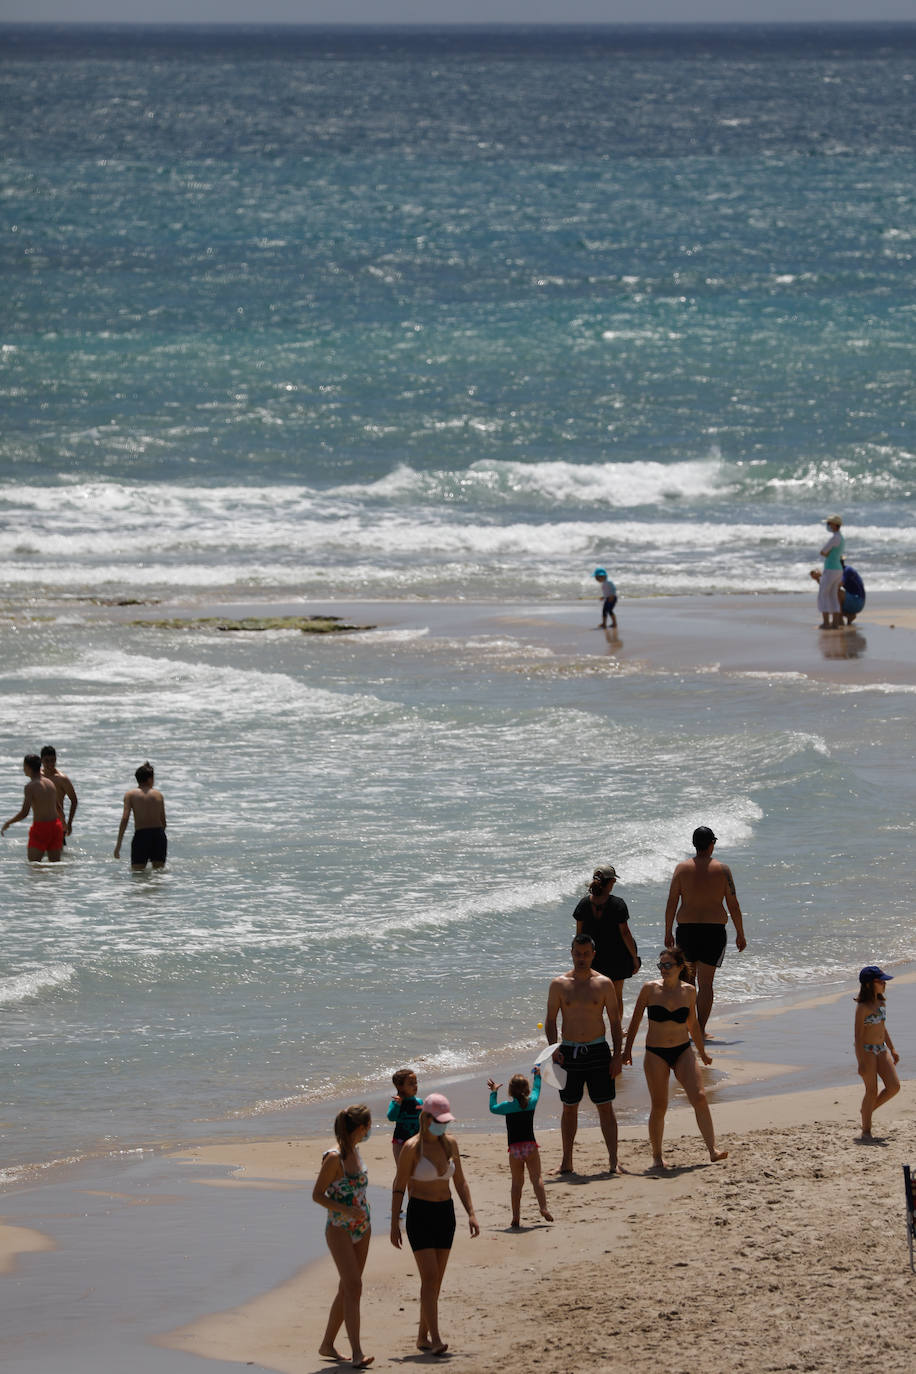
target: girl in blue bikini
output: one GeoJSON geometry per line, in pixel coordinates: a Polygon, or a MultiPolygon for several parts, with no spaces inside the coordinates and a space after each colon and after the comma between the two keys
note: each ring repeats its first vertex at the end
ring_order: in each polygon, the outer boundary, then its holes
{"type": "Polygon", "coordinates": [[[371,1116],[367,1105],[356,1105],[338,1113],[333,1126],[339,1148],[325,1152],[312,1195],[314,1202],[327,1209],[326,1240],[340,1277],[339,1287],[331,1307],[325,1334],[319,1349],[320,1356],[329,1360],[342,1360],[333,1343],[341,1326],[345,1325],[351,1344],[351,1365],[358,1369],[368,1368],[375,1357],[363,1354],[360,1341],[360,1300],[363,1270],[367,1259],[371,1231],[369,1209],[366,1193],[368,1179],[357,1146],[367,1138],[371,1129],[371,1116]]]}
{"type": "Polygon", "coordinates": [[[498,1089],[503,1086],[488,1078],[490,1093],[489,1109],[491,1113],[504,1116],[506,1121],[510,1162],[511,1186],[512,1228],[520,1228],[520,1202],[527,1168],[542,1217],[551,1222],[553,1218],[548,1208],[537,1143],[534,1134],[534,1113],[539,1097],[541,1085],[540,1068],[534,1068],[534,1088],[523,1074],[515,1074],[508,1083],[509,1099],[501,1104],[497,1100],[498,1089]]]}
{"type": "Polygon", "coordinates": [[[644,1011],[649,1020],[644,1068],[651,1101],[648,1129],[655,1170],[669,1168],[662,1152],[664,1125],[668,1102],[669,1081],[672,1070],[693,1106],[698,1126],[713,1163],[726,1158],[728,1151],[718,1150],[710,1111],[702,1084],[696,1058],[690,1043],[692,1037],[702,1062],[708,1066],[712,1061],[706,1052],[703,1033],[696,1015],[696,989],[686,981],[688,975],[687,960],[682,950],[677,946],[661,951],[658,963],[661,979],[643,984],[629,1026],[622,1060],[631,1066],[633,1045],[644,1011]]]}
{"type": "Polygon", "coordinates": [[[884,992],[886,983],[893,978],[876,965],[863,967],[859,974],[860,992],[856,999],[855,1034],[854,1040],[859,1073],[865,1084],[865,1092],[861,1106],[862,1140],[872,1140],[871,1126],[873,1113],[899,1092],[900,1086],[895,1066],[900,1060],[885,1025],[886,1013],[884,992]],[[879,1076],[883,1084],[882,1091],[878,1087],[879,1076]]]}

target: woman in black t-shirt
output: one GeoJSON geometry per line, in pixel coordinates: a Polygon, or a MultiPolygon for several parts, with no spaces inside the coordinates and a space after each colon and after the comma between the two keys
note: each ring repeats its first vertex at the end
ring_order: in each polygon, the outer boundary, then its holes
{"type": "Polygon", "coordinates": [[[622,1016],[623,1012],[623,982],[642,967],[635,941],[629,928],[629,914],[625,901],[612,894],[617,875],[612,865],[595,868],[587,896],[579,902],[574,912],[576,934],[585,933],[595,940],[596,948],[592,969],[613,980],[622,1016]]]}

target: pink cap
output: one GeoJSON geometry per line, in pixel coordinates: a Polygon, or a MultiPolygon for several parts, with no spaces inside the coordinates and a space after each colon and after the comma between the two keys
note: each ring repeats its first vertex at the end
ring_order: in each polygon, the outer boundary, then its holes
{"type": "Polygon", "coordinates": [[[449,1101],[443,1094],[433,1093],[424,1098],[422,1112],[440,1122],[450,1122],[456,1119],[451,1112],[449,1101]]]}

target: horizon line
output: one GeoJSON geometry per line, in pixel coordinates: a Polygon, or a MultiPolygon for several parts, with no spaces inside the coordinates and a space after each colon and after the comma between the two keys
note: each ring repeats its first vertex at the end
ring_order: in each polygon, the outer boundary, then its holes
{"type": "Polygon", "coordinates": [[[592,20],[541,20],[530,22],[515,20],[489,20],[467,21],[441,20],[408,21],[398,20],[246,20],[172,19],[168,20],[39,18],[35,19],[0,19],[0,29],[31,29],[48,27],[170,30],[186,28],[236,30],[292,29],[334,31],[339,30],[358,30],[369,31],[392,30],[423,32],[442,29],[454,31],[477,32],[488,30],[521,31],[556,30],[647,30],[822,29],[916,28],[916,18],[806,19],[733,19],[685,20],[677,19],[596,21],[592,20]]]}

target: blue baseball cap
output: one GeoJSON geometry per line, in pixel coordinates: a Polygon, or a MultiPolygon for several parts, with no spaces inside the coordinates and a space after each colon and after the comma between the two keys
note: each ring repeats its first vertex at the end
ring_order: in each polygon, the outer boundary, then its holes
{"type": "Polygon", "coordinates": [[[892,980],[893,975],[889,975],[878,966],[874,965],[862,967],[859,974],[859,981],[862,983],[873,981],[882,981],[886,982],[892,980]]]}
{"type": "Polygon", "coordinates": [[[606,570],[602,567],[597,567],[594,572],[593,576],[596,578],[606,578],[607,574],[606,570]]]}

